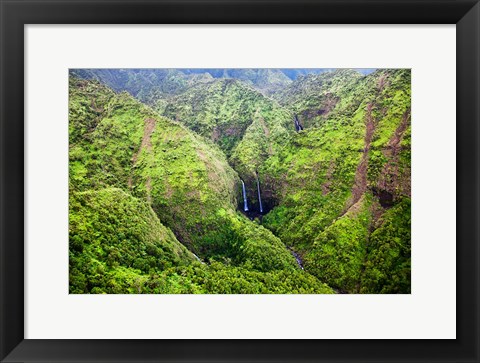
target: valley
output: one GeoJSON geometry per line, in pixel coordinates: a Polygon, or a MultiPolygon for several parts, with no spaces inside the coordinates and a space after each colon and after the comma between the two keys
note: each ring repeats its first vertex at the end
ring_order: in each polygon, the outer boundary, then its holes
{"type": "Polygon", "coordinates": [[[410,199],[411,137],[411,73],[406,69],[290,71],[277,69],[227,70],[173,70],[157,69],[93,70],[69,70],[69,249],[70,293],[239,294],[410,293],[411,263],[410,199]]]}

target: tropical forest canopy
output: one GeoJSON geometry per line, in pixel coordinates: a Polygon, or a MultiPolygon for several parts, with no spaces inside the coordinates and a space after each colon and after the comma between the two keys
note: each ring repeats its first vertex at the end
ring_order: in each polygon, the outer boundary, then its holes
{"type": "Polygon", "coordinates": [[[69,233],[70,293],[232,293],[239,294],[278,293],[410,293],[411,267],[410,197],[411,133],[411,71],[404,69],[71,69],[69,80],[69,233]]]}

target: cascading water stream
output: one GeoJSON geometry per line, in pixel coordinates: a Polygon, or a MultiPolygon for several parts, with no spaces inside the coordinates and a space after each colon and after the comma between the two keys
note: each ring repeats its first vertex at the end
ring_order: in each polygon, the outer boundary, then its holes
{"type": "Polygon", "coordinates": [[[196,260],[203,264],[205,264],[197,255],[192,252],[192,253],[196,260]]]}
{"type": "Polygon", "coordinates": [[[303,130],[303,126],[300,123],[298,119],[298,117],[296,114],[294,117],[294,122],[297,133],[298,132],[302,130],[303,130]]]}
{"type": "Polygon", "coordinates": [[[261,197],[259,181],[258,174],[257,175],[257,189],[258,193],[259,205],[260,213],[263,213],[263,209],[261,197]]]}
{"type": "Polygon", "coordinates": [[[243,195],[244,207],[244,211],[246,212],[250,210],[248,208],[247,197],[245,185],[243,181],[244,180],[241,180],[242,186],[243,195]]]}

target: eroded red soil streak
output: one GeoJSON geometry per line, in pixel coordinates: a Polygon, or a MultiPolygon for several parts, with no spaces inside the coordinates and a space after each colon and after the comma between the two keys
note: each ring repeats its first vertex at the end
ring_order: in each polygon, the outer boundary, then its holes
{"type": "Polygon", "coordinates": [[[318,107],[305,110],[301,112],[301,121],[303,126],[307,127],[311,127],[312,119],[319,116],[325,119],[336,106],[340,99],[340,98],[336,97],[331,94],[327,94],[318,107]]]}
{"type": "MultiPolygon", "coordinates": [[[[133,155],[132,160],[133,165],[135,165],[142,150],[145,149],[149,152],[151,152],[152,148],[151,140],[151,136],[154,130],[156,124],[156,120],[152,118],[146,118],[144,121],[144,131],[142,141],[140,147],[137,152],[133,155]]],[[[145,185],[147,193],[147,201],[151,204],[151,177],[148,175],[145,185]]],[[[128,187],[131,188],[132,186],[132,178],[130,175],[128,182],[128,187]]]]}
{"type": "Polygon", "coordinates": [[[268,152],[270,156],[273,155],[273,151],[272,144],[269,139],[270,135],[270,131],[267,126],[262,116],[259,116],[259,122],[261,127],[262,127],[264,134],[267,139],[268,145],[268,152]]]}
{"type": "Polygon", "coordinates": [[[148,151],[150,152],[152,147],[151,142],[151,136],[155,127],[156,122],[153,118],[148,118],[144,120],[144,132],[141,144],[139,150],[134,154],[132,158],[132,162],[135,164],[141,152],[144,148],[148,151]]]}
{"type": "Polygon", "coordinates": [[[368,156],[373,135],[375,131],[376,125],[376,121],[372,115],[373,103],[369,103],[367,107],[366,120],[365,119],[366,130],[364,140],[364,147],[362,157],[360,162],[356,169],[355,180],[352,190],[352,195],[351,199],[347,202],[346,207],[342,215],[346,213],[349,209],[357,203],[365,192],[367,188],[367,180],[368,160],[368,156]]]}
{"type": "Polygon", "coordinates": [[[220,139],[221,133],[220,129],[217,126],[213,131],[211,136],[211,140],[214,142],[216,142],[220,139]]]}
{"type": "Polygon", "coordinates": [[[323,108],[320,111],[322,116],[325,117],[333,110],[340,99],[340,98],[334,96],[330,94],[328,94],[324,102],[323,108]]]}
{"type": "Polygon", "coordinates": [[[219,125],[214,128],[214,129],[211,136],[211,139],[214,143],[220,140],[221,136],[238,136],[238,137],[242,135],[242,128],[237,126],[231,126],[227,127],[224,125],[219,125]]]}
{"type": "MultiPolygon", "coordinates": [[[[383,168],[377,185],[380,190],[383,190],[393,194],[400,189],[401,191],[410,195],[410,185],[403,185],[402,180],[401,173],[399,169],[399,155],[402,149],[401,144],[404,134],[410,123],[410,109],[407,109],[403,115],[402,120],[389,141],[386,148],[382,151],[387,159],[387,161],[383,168]]],[[[406,178],[408,181],[410,178],[406,178]]]]}
{"type": "Polygon", "coordinates": [[[323,195],[327,195],[330,191],[330,189],[332,181],[332,177],[335,166],[335,164],[333,160],[331,160],[329,166],[327,170],[326,176],[326,180],[325,182],[322,186],[322,193],[323,195]]]}
{"type": "Polygon", "coordinates": [[[152,201],[151,196],[151,188],[152,190],[151,182],[151,178],[149,175],[146,180],[145,186],[147,191],[147,200],[150,205],[152,201]]]}
{"type": "Polygon", "coordinates": [[[378,79],[377,88],[378,92],[382,92],[386,85],[390,83],[387,81],[387,77],[384,75],[383,75],[378,79]]]}

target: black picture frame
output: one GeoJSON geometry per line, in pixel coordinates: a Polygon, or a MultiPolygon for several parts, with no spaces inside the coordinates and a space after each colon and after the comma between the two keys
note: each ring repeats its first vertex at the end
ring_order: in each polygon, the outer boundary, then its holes
{"type": "Polygon", "coordinates": [[[0,360],[7,362],[227,362],[479,362],[479,148],[480,6],[478,0],[389,1],[385,0],[292,0],[262,1],[168,0],[126,0],[76,0],[0,0],[1,28],[1,90],[0,227],[1,286],[0,297],[0,360]],[[30,340],[24,339],[24,117],[24,24],[76,24],[242,23],[249,24],[391,24],[456,24],[457,96],[456,142],[457,168],[457,256],[457,339],[453,340],[30,340]]]}

